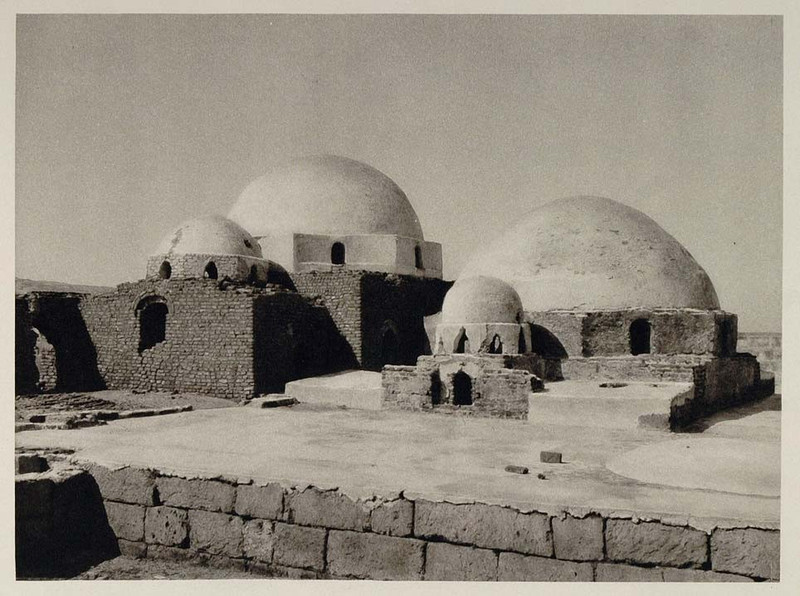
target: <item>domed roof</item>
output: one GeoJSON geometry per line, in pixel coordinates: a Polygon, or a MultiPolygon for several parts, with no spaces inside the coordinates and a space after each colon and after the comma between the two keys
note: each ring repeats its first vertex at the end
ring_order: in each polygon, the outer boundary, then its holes
{"type": "Polygon", "coordinates": [[[216,215],[195,218],[185,222],[163,239],[155,254],[202,254],[235,255],[263,258],[260,245],[248,232],[229,219],[216,215]]]}
{"type": "Polygon", "coordinates": [[[297,159],[275,168],[246,187],[228,214],[231,219],[244,226],[257,237],[286,232],[332,235],[385,234],[402,236],[423,240],[423,233],[416,214],[403,191],[387,176],[368,165],[348,158],[330,155],[322,155],[297,159]]]}
{"type": "Polygon", "coordinates": [[[490,323],[520,323],[522,316],[522,305],[519,294],[507,283],[497,278],[485,276],[460,277],[447,293],[442,308],[441,323],[446,324],[490,323]]]}
{"type": "Polygon", "coordinates": [[[553,201],[533,211],[508,233],[472,259],[465,268],[463,275],[492,274],[508,282],[518,291],[526,311],[562,309],[593,310],[639,307],[717,309],[719,304],[715,290],[707,274],[682,245],[649,217],[637,210],[607,198],[581,196],[553,201]]]}

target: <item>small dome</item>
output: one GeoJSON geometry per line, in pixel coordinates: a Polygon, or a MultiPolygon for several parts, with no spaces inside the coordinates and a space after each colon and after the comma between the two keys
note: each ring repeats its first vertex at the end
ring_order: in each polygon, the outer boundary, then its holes
{"type": "Polygon", "coordinates": [[[230,211],[228,216],[234,221],[245,226],[257,237],[291,232],[296,233],[328,235],[351,235],[370,234],[395,235],[423,240],[423,234],[416,213],[402,190],[386,175],[366,164],[340,156],[323,155],[297,159],[275,168],[246,187],[230,211]]]}
{"type": "Polygon", "coordinates": [[[249,257],[262,258],[262,253],[260,245],[248,232],[232,221],[221,216],[213,215],[196,218],[185,222],[163,239],[155,254],[159,255],[190,254],[236,255],[249,257]]]}
{"type": "Polygon", "coordinates": [[[441,324],[469,324],[502,323],[519,324],[522,319],[522,305],[519,295],[508,283],[496,278],[484,276],[459,278],[445,296],[442,311],[441,324]]]}
{"type": "Polygon", "coordinates": [[[719,309],[718,299],[709,276],[680,243],[643,212],[607,198],[580,196],[553,201],[534,210],[510,231],[471,260],[464,269],[464,275],[493,275],[511,284],[519,293],[526,311],[540,311],[560,309],[595,310],[637,308],[682,308],[719,309]]]}

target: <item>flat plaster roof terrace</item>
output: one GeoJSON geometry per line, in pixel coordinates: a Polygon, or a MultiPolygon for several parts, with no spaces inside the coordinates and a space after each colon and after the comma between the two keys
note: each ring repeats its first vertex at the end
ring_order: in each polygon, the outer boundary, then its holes
{"type": "Polygon", "coordinates": [[[501,504],[524,510],[618,513],[690,524],[700,528],[732,522],[766,528],[780,527],[780,396],[774,396],[759,403],[719,414],[706,421],[704,432],[678,434],[646,429],[607,429],[388,411],[366,411],[306,405],[271,409],[240,407],[198,411],[151,418],[115,421],[103,426],[64,431],[54,430],[27,431],[16,434],[17,447],[74,449],[76,458],[111,466],[131,465],[185,476],[250,478],[258,483],[279,482],[285,486],[337,487],[351,497],[388,496],[404,491],[406,498],[501,504]],[[540,450],[562,451],[564,464],[546,464],[538,462],[540,450]],[[530,474],[513,474],[503,470],[509,463],[529,467],[530,474]]]}

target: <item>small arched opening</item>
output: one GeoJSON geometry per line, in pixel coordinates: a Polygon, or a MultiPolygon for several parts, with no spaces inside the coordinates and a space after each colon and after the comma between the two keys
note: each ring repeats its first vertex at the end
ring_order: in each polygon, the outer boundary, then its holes
{"type": "Polygon", "coordinates": [[[345,265],[345,247],[343,243],[339,242],[335,242],[331,248],[331,263],[334,265],[345,265]]]}
{"type": "Polygon", "coordinates": [[[400,364],[400,351],[398,334],[393,324],[387,322],[384,327],[381,337],[381,361],[383,365],[390,364],[400,364]]]}
{"type": "Polygon", "coordinates": [[[247,279],[247,283],[253,284],[258,281],[258,267],[254,264],[250,267],[247,279]]]}
{"type": "Polygon", "coordinates": [[[527,347],[523,330],[520,330],[518,337],[518,353],[521,354],[527,353],[527,347]]]}
{"type": "Polygon", "coordinates": [[[632,355],[649,354],[651,351],[651,324],[645,319],[636,319],[631,323],[629,331],[630,341],[630,350],[632,355]]]}
{"type": "Polygon", "coordinates": [[[468,336],[463,328],[462,328],[456,340],[454,348],[453,353],[462,354],[469,352],[470,349],[468,336]]]}
{"type": "Polygon", "coordinates": [[[216,265],[213,261],[209,261],[205,267],[203,275],[204,279],[218,279],[218,270],[216,265]]]}
{"type": "Polygon", "coordinates": [[[159,269],[159,278],[164,279],[169,279],[171,276],[172,268],[169,261],[164,260],[159,269]]]}
{"type": "Polygon", "coordinates": [[[139,318],[139,345],[138,349],[140,353],[151,348],[160,343],[164,342],[166,338],[166,327],[168,310],[165,302],[161,298],[155,297],[150,297],[141,301],[137,307],[139,318]]]}
{"type": "Polygon", "coordinates": [[[495,334],[489,346],[488,353],[493,354],[503,354],[503,344],[499,336],[500,335],[495,334]]]}
{"type": "Polygon", "coordinates": [[[422,253],[421,247],[418,245],[414,247],[415,267],[418,269],[422,269],[424,268],[423,264],[422,253]]]}
{"type": "Polygon", "coordinates": [[[468,374],[461,370],[456,373],[453,377],[453,405],[464,406],[473,404],[472,387],[472,380],[468,374]]]}

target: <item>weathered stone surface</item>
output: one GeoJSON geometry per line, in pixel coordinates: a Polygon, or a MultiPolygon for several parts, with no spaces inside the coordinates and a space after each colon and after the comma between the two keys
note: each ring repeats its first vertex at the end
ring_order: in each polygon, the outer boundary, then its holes
{"type": "Polygon", "coordinates": [[[276,522],[274,526],[274,539],[273,562],[278,565],[299,568],[323,570],[325,565],[325,550],[326,530],[317,528],[306,527],[276,522]]]}
{"type": "Polygon", "coordinates": [[[715,529],[711,537],[711,557],[712,569],[716,571],[723,571],[756,577],[777,580],[780,575],[780,532],[764,530],[753,528],[745,529],[715,529]]]}
{"type": "Polygon", "coordinates": [[[125,557],[137,559],[146,558],[147,544],[143,542],[134,542],[122,539],[118,539],[118,547],[121,555],[125,557]]]}
{"type": "Polygon", "coordinates": [[[147,559],[157,559],[182,562],[189,561],[198,564],[202,564],[205,560],[207,555],[184,548],[154,544],[148,544],[146,553],[147,559]]]}
{"type": "Polygon", "coordinates": [[[486,548],[512,551],[549,557],[554,553],[549,520],[547,515],[538,513],[524,514],[507,508],[477,503],[473,504],[459,505],[418,500],[415,504],[415,513],[414,532],[417,537],[438,539],[486,548]]]}
{"type": "Polygon", "coordinates": [[[665,582],[753,582],[751,578],[739,575],[694,569],[681,569],[665,568],[663,571],[663,578],[665,582]]]}
{"type": "Polygon", "coordinates": [[[194,550],[201,551],[216,555],[223,555],[229,557],[241,557],[243,552],[242,544],[243,536],[243,520],[239,517],[220,513],[197,510],[190,510],[188,514],[189,520],[189,546],[194,550]]]}
{"type": "Polygon", "coordinates": [[[355,501],[335,491],[322,491],[312,488],[288,495],[286,505],[288,512],[288,521],[301,525],[314,526],[362,531],[369,529],[370,509],[365,503],[355,501]]]}
{"type": "Polygon", "coordinates": [[[427,548],[425,570],[425,579],[439,581],[493,581],[497,579],[497,554],[490,550],[480,549],[473,547],[452,545],[445,543],[428,543],[427,548]]]}
{"type": "Polygon", "coordinates": [[[283,488],[277,484],[269,484],[265,486],[251,485],[240,485],[236,487],[236,493],[235,512],[239,515],[250,517],[276,520],[281,518],[283,511],[283,488]]]}
{"type": "Polygon", "coordinates": [[[422,578],[425,543],[419,540],[356,532],[331,530],[328,540],[328,569],[333,575],[380,580],[416,580],[422,578]]]}
{"type": "Polygon", "coordinates": [[[54,488],[53,480],[49,478],[33,477],[15,478],[15,519],[48,517],[51,513],[54,488]]]}
{"type": "Polygon", "coordinates": [[[595,569],[595,582],[659,582],[663,581],[662,569],[656,568],[649,568],[620,564],[598,563],[595,569]]]}
{"type": "Polygon", "coordinates": [[[46,471],[49,467],[45,458],[35,454],[15,454],[15,474],[38,473],[46,471]]]}
{"type": "Polygon", "coordinates": [[[135,542],[144,540],[144,529],[145,507],[140,505],[135,505],[105,501],[104,505],[109,524],[116,537],[135,542]]]}
{"type": "Polygon", "coordinates": [[[243,532],[243,552],[245,557],[268,563],[272,561],[274,546],[274,535],[272,522],[260,519],[252,519],[244,523],[243,532]]]}
{"type": "Polygon", "coordinates": [[[147,508],[145,516],[145,541],[149,544],[157,544],[167,546],[185,546],[188,541],[188,532],[189,528],[187,511],[165,506],[147,508]]]}
{"type": "Polygon", "coordinates": [[[413,531],[413,502],[403,499],[384,502],[379,505],[372,511],[371,518],[371,527],[373,532],[381,534],[387,534],[393,536],[410,536],[413,531]]]}
{"type": "Polygon", "coordinates": [[[610,560],[678,567],[692,566],[700,567],[707,562],[707,551],[708,537],[704,532],[686,527],[669,526],[655,522],[646,522],[636,523],[630,520],[608,519],[605,532],[607,556],[610,560]]]}
{"type": "Polygon", "coordinates": [[[570,581],[589,582],[593,580],[593,570],[591,563],[579,563],[568,561],[561,561],[542,557],[521,555],[516,553],[501,552],[499,557],[498,572],[498,580],[503,581],[570,581]]]}
{"type": "Polygon", "coordinates": [[[157,491],[161,502],[165,505],[212,511],[233,512],[236,490],[232,485],[213,480],[188,479],[173,477],[159,477],[156,482],[157,491]]]}
{"type": "Polygon", "coordinates": [[[603,519],[598,516],[590,516],[580,519],[568,515],[563,518],[552,517],[552,526],[555,558],[559,559],[581,561],[599,561],[603,559],[603,519]]]}
{"type": "Polygon", "coordinates": [[[127,467],[116,469],[111,469],[94,464],[89,466],[87,470],[94,478],[104,499],[109,500],[150,506],[155,504],[154,497],[155,478],[151,471],[137,468],[127,467]]]}

